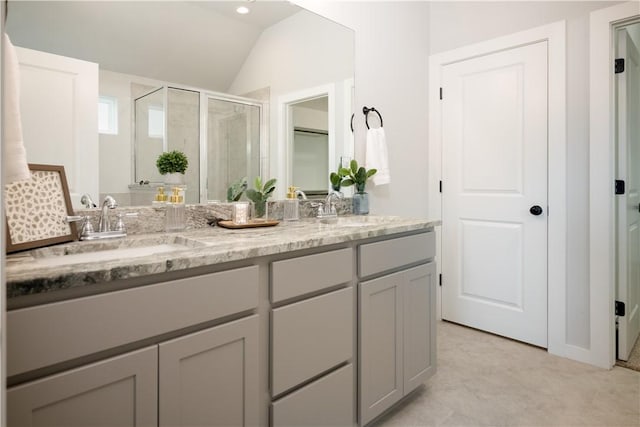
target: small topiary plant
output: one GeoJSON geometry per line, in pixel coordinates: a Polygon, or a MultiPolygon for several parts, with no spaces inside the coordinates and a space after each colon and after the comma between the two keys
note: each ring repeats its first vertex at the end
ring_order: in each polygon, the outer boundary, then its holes
{"type": "Polygon", "coordinates": [[[183,152],[176,150],[160,154],[156,162],[156,165],[160,174],[163,175],[173,173],[179,173],[184,174],[188,166],[188,160],[186,156],[183,152]]]}

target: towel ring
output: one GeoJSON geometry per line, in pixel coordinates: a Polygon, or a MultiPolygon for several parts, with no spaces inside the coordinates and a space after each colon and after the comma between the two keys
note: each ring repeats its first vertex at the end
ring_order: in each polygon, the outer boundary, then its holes
{"type": "Polygon", "coordinates": [[[362,111],[365,116],[365,122],[368,130],[370,127],[368,123],[368,115],[370,112],[374,112],[379,116],[380,122],[380,127],[383,127],[383,119],[379,111],[374,108],[376,107],[367,108],[369,107],[364,106],[362,111]]]}

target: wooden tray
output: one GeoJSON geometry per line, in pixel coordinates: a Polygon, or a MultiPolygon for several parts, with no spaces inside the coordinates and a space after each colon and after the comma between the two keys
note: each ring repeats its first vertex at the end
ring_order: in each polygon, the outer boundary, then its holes
{"type": "Polygon", "coordinates": [[[217,225],[224,228],[233,229],[253,228],[260,227],[267,227],[279,225],[279,221],[275,220],[259,221],[254,221],[252,220],[245,224],[237,224],[232,221],[228,220],[224,220],[222,221],[218,221],[217,225]]]}

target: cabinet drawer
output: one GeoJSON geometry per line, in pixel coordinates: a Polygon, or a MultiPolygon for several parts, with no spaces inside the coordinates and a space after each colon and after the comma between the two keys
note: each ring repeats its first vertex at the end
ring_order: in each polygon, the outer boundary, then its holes
{"type": "Polygon", "coordinates": [[[7,312],[8,377],[133,342],[255,308],[258,301],[258,266],[253,266],[232,270],[71,300],[7,312]]]}
{"type": "Polygon", "coordinates": [[[351,287],[273,310],[272,317],[272,395],[275,396],[351,358],[353,351],[354,308],[353,289],[351,287]]]}
{"type": "Polygon", "coordinates": [[[358,272],[360,277],[364,277],[432,258],[435,256],[435,232],[429,232],[372,243],[364,244],[359,247],[359,253],[358,272]]]}
{"type": "Polygon", "coordinates": [[[295,258],[272,263],[272,276],[271,299],[274,303],[351,281],[353,270],[353,250],[349,248],[339,250],[295,258]]]}
{"type": "Polygon", "coordinates": [[[352,426],[354,422],[354,403],[353,366],[349,364],[274,402],[272,406],[272,425],[276,427],[293,426],[299,427],[308,426],[352,426]]]}

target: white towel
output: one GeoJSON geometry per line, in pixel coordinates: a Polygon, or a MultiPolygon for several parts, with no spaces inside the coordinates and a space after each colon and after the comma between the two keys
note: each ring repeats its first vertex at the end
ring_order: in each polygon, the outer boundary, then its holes
{"type": "Polygon", "coordinates": [[[20,80],[18,59],[14,48],[6,32],[3,36],[3,58],[5,66],[3,76],[3,112],[4,116],[3,141],[3,168],[5,184],[17,181],[30,179],[31,175],[28,167],[23,139],[20,110],[20,80]]]}
{"type": "Polygon", "coordinates": [[[367,129],[366,146],[366,154],[365,163],[367,169],[376,168],[377,172],[372,178],[373,183],[377,186],[391,183],[390,182],[390,175],[388,157],[388,153],[385,135],[383,128],[367,129]]]}

